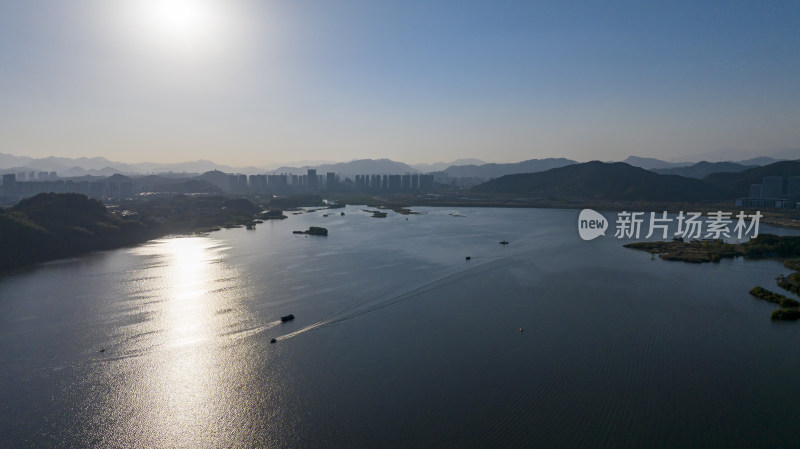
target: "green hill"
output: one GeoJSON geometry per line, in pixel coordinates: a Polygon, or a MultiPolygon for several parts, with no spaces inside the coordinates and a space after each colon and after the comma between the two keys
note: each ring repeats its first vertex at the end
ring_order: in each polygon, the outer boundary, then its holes
{"type": "Polygon", "coordinates": [[[713,173],[703,178],[703,181],[718,188],[728,191],[730,196],[734,198],[747,196],[750,184],[761,184],[764,176],[780,176],[784,177],[783,193],[787,191],[787,177],[800,176],[800,161],[780,161],[768,165],[749,169],[738,173],[713,173]]]}
{"type": "Polygon", "coordinates": [[[139,221],[124,220],[110,213],[100,201],[91,199],[79,194],[60,194],[48,193],[25,199],[12,208],[0,211],[0,271],[11,269],[42,261],[72,256],[90,251],[114,248],[143,241],[151,235],[152,231],[139,221]]]}
{"type": "Polygon", "coordinates": [[[79,194],[64,194],[46,193],[29,198],[8,209],[0,209],[0,272],[6,271],[45,261],[75,256],[96,250],[105,250],[136,244],[170,233],[180,233],[223,226],[234,226],[252,222],[253,218],[261,209],[246,199],[232,199],[216,196],[179,196],[132,202],[126,205],[136,218],[124,218],[109,211],[101,202],[79,194]]]}
{"type": "Polygon", "coordinates": [[[579,199],[677,201],[689,201],[722,200],[731,198],[731,194],[727,190],[700,180],[673,175],[661,175],[624,163],[608,163],[594,161],[585,163],[571,165],[537,173],[518,174],[504,176],[474,187],[473,192],[486,193],[526,195],[556,199],[579,199]]]}

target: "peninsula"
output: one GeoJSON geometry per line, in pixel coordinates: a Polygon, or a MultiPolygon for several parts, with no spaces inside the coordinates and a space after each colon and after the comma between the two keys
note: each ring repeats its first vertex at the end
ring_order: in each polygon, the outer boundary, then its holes
{"type": "Polygon", "coordinates": [[[254,218],[261,209],[246,199],[233,199],[217,196],[179,196],[127,203],[108,209],[101,201],[78,194],[43,193],[23,200],[13,207],[0,210],[0,273],[14,270],[38,263],[62,258],[78,256],[95,250],[106,250],[135,245],[164,235],[211,231],[224,227],[232,227],[255,224],[254,218]]]}
{"type": "MultiPolygon", "coordinates": [[[[778,286],[797,295],[800,290],[800,262],[796,259],[785,259],[800,257],[800,236],[778,236],[770,234],[763,234],[744,243],[736,244],[726,243],[720,240],[706,241],[693,240],[688,242],[680,241],[637,242],[623,245],[628,248],[646,251],[665,260],[695,263],[718,262],[724,258],[742,257],[749,258],[784,258],[784,265],[795,272],[787,276],[778,276],[777,281],[778,286]]],[[[800,320],[800,301],[767,290],[760,286],[756,286],[749,291],[751,295],[759,299],[777,304],[782,308],[772,311],[771,320],[800,320]]]]}

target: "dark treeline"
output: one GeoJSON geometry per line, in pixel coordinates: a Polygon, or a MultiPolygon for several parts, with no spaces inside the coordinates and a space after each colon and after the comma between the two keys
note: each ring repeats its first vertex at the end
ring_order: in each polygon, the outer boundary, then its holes
{"type": "Polygon", "coordinates": [[[230,199],[216,196],[206,197],[179,196],[134,202],[123,205],[120,211],[113,213],[106,208],[103,203],[80,194],[65,194],[45,193],[26,199],[7,209],[0,209],[0,273],[40,262],[74,256],[97,250],[104,250],[137,244],[166,234],[190,232],[197,229],[244,224],[251,221],[260,208],[245,199],[230,199]]]}

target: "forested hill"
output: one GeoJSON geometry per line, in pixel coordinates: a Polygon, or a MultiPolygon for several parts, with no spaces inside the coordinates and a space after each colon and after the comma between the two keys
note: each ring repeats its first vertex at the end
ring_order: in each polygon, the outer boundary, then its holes
{"type": "Polygon", "coordinates": [[[509,175],[476,186],[472,190],[479,193],[493,193],[527,195],[561,199],[603,199],[626,200],[674,201],[718,200],[730,198],[730,194],[728,190],[700,180],[673,175],[661,175],[624,163],[608,163],[593,161],[552,169],[544,172],[509,175]]]}
{"type": "Polygon", "coordinates": [[[146,241],[154,231],[139,221],[124,220],[111,214],[101,202],[78,194],[50,194],[39,195],[22,201],[12,208],[0,211],[0,272],[38,262],[77,255],[94,250],[108,249],[146,241]]]}
{"type": "Polygon", "coordinates": [[[136,244],[173,232],[187,232],[200,228],[244,223],[252,219],[258,208],[245,199],[229,199],[222,197],[190,197],[180,196],[159,201],[140,202],[129,206],[134,209],[133,218],[124,218],[110,212],[101,202],[79,194],[65,194],[45,193],[23,200],[12,208],[0,209],[0,272],[11,270],[40,262],[79,255],[92,251],[111,249],[136,244]]]}

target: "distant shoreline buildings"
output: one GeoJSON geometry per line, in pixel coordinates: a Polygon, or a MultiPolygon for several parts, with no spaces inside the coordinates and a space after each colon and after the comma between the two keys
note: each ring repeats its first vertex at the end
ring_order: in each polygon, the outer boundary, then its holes
{"type": "Polygon", "coordinates": [[[435,189],[434,176],[426,174],[368,174],[356,175],[352,178],[348,177],[343,177],[333,172],[329,172],[324,175],[318,175],[315,169],[308,169],[307,174],[303,175],[288,174],[270,175],[250,175],[232,174],[228,175],[229,190],[234,193],[285,193],[289,192],[306,193],[350,193],[354,192],[363,193],[430,193],[435,189]]]}
{"type": "MultiPolygon", "coordinates": [[[[11,205],[22,199],[41,193],[78,193],[93,198],[111,201],[117,201],[143,195],[197,194],[210,195],[217,193],[226,193],[240,195],[265,195],[356,193],[381,195],[398,194],[424,194],[441,192],[443,188],[462,188],[475,182],[475,178],[442,178],[435,173],[427,174],[412,173],[398,174],[358,174],[347,176],[332,172],[318,174],[316,169],[308,168],[305,174],[233,174],[216,171],[207,172],[202,175],[182,178],[161,177],[159,185],[153,181],[146,182],[147,176],[133,178],[119,174],[100,179],[60,179],[56,172],[3,173],[0,188],[0,205],[11,205]]],[[[734,200],[737,207],[800,209],[800,176],[764,176],[761,184],[750,184],[747,197],[734,200]]]]}
{"type": "Polygon", "coordinates": [[[796,176],[788,177],[786,193],[783,193],[784,180],[784,176],[764,176],[761,184],[750,184],[747,198],[740,198],[736,200],[736,205],[743,207],[772,208],[797,208],[800,203],[800,176],[796,176]]]}
{"type": "MultiPolygon", "coordinates": [[[[306,193],[432,193],[435,189],[434,174],[366,174],[344,177],[334,172],[318,175],[316,169],[308,169],[305,175],[289,174],[263,174],[253,175],[216,173],[221,181],[212,183],[224,192],[236,194],[283,194],[306,193]]],[[[42,172],[37,175],[32,172],[3,174],[0,189],[3,204],[12,204],[22,199],[41,193],[76,193],[99,199],[116,200],[131,198],[138,194],[151,192],[149,188],[142,185],[135,179],[119,174],[101,180],[85,180],[59,179],[56,172],[42,172]]]]}

